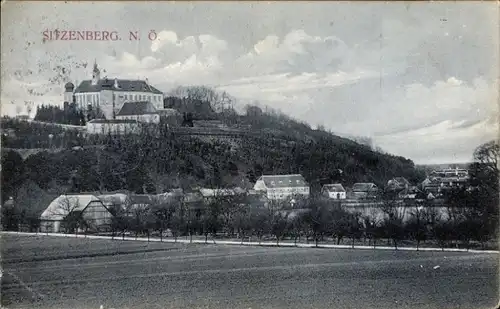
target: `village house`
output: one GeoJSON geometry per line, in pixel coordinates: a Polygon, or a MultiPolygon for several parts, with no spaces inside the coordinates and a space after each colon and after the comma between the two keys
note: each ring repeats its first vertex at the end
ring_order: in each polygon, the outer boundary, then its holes
{"type": "Polygon", "coordinates": [[[351,193],[353,198],[356,199],[367,199],[376,198],[379,191],[378,187],[373,183],[355,183],[352,188],[352,192],[351,193]]]}
{"type": "Polygon", "coordinates": [[[127,193],[113,192],[115,193],[111,193],[103,194],[97,196],[103,203],[110,212],[114,213],[114,214],[125,208],[124,204],[125,205],[127,201],[128,197],[127,193]]]}
{"type": "Polygon", "coordinates": [[[411,185],[409,181],[406,178],[402,177],[394,177],[387,182],[387,189],[391,191],[400,191],[406,189],[408,189],[411,185]]]}
{"type": "Polygon", "coordinates": [[[89,230],[95,231],[108,229],[113,215],[110,212],[105,206],[101,200],[94,195],[88,194],[67,194],[65,195],[61,195],[52,201],[42,214],[40,215],[41,227],[41,231],[46,232],[53,232],[57,233],[63,230],[64,221],[70,213],[84,220],[89,230]]]}
{"type": "Polygon", "coordinates": [[[468,187],[470,178],[468,170],[462,169],[443,169],[445,170],[432,171],[429,175],[421,184],[422,189],[427,193],[431,193],[435,196],[437,196],[448,190],[455,188],[464,187],[468,187]]]}
{"type": "Polygon", "coordinates": [[[402,199],[416,199],[421,197],[425,197],[425,194],[415,186],[410,186],[402,190],[398,193],[398,197],[402,199]]]}
{"type": "Polygon", "coordinates": [[[310,188],[308,183],[307,183],[302,175],[298,174],[294,174],[290,175],[264,175],[258,178],[254,186],[254,190],[258,191],[262,191],[266,193],[267,198],[270,200],[284,200],[293,196],[298,195],[309,196],[310,192],[310,188]]]}
{"type": "Polygon", "coordinates": [[[145,212],[149,210],[156,202],[155,196],[146,194],[132,194],[128,195],[124,205],[125,209],[124,209],[126,216],[135,216],[136,214],[145,212]]]}
{"type": "Polygon", "coordinates": [[[346,199],[346,191],[342,184],[324,184],[322,188],[321,192],[323,196],[325,196],[331,199],[346,199]]]}

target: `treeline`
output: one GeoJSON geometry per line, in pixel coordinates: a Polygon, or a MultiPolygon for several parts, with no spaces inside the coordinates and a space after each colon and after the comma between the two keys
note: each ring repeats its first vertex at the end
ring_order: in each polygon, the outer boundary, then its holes
{"type": "MultiPolygon", "coordinates": [[[[135,209],[131,212],[116,211],[111,228],[113,235],[128,232],[149,237],[154,231],[161,236],[167,228],[174,237],[183,236],[204,235],[207,242],[209,235],[213,238],[241,238],[256,237],[260,241],[264,238],[273,239],[278,243],[284,240],[321,242],[333,242],[337,244],[345,244],[346,239],[350,244],[361,243],[374,246],[382,244],[382,240],[390,242],[396,247],[408,241],[418,247],[424,242],[438,244],[442,247],[454,245],[469,248],[474,241],[482,246],[489,240],[496,239],[494,233],[484,221],[483,210],[471,204],[465,207],[450,206],[446,214],[441,214],[431,207],[422,204],[412,208],[409,220],[404,220],[401,211],[393,201],[387,199],[382,207],[384,216],[379,218],[347,210],[338,203],[328,199],[316,198],[298,200],[297,208],[305,210],[301,212],[280,211],[286,202],[272,202],[261,208],[250,207],[244,202],[245,196],[215,198],[206,202],[203,208],[194,210],[187,207],[181,200],[168,203],[158,203],[147,209],[135,209]]],[[[471,194],[470,199],[476,198],[471,194]]]]}
{"type": "MultiPolygon", "coordinates": [[[[124,237],[130,233],[136,237],[187,237],[191,238],[203,236],[206,242],[218,239],[231,239],[238,238],[242,241],[254,239],[275,241],[278,245],[283,241],[298,243],[303,242],[323,243],[376,246],[390,245],[396,247],[411,245],[418,248],[423,245],[430,246],[470,248],[478,247],[485,248],[485,244],[497,238],[482,220],[482,210],[471,205],[467,208],[450,206],[445,214],[440,213],[434,208],[421,204],[411,208],[410,219],[404,220],[401,212],[396,204],[387,199],[382,207],[383,217],[377,217],[349,211],[337,202],[321,198],[304,199],[298,200],[300,212],[287,211],[281,210],[286,202],[272,202],[263,207],[251,207],[245,195],[215,197],[196,207],[185,202],[181,198],[163,202],[157,202],[147,207],[125,207],[117,206],[109,209],[113,214],[110,226],[102,231],[110,231],[114,237],[124,237]]],[[[65,233],[94,232],[92,221],[87,221],[77,213],[71,213],[63,219],[61,227],[65,233]]],[[[33,232],[40,229],[40,221],[35,218],[20,214],[16,217],[10,216],[7,228],[15,230],[23,225],[33,232]]],[[[4,217],[10,215],[4,211],[4,217]]]]}
{"type": "Polygon", "coordinates": [[[45,124],[25,121],[7,117],[2,117],[1,121],[2,135],[2,147],[7,148],[22,148],[26,149],[43,148],[69,148],[80,145],[86,144],[86,140],[83,133],[75,129],[69,129],[49,124],[45,124]],[[11,129],[12,133],[6,133],[11,129]]]}
{"type": "Polygon", "coordinates": [[[57,106],[47,105],[42,105],[37,107],[37,111],[34,120],[45,122],[64,124],[75,125],[85,125],[86,120],[83,111],[78,110],[75,103],[71,103],[64,106],[64,110],[57,106]]]}

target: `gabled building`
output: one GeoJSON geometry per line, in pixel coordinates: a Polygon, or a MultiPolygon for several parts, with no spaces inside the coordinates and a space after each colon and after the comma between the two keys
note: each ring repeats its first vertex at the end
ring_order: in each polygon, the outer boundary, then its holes
{"type": "Polygon", "coordinates": [[[270,200],[283,200],[294,196],[295,195],[300,195],[309,196],[310,192],[310,188],[308,184],[302,175],[298,174],[294,174],[290,175],[264,175],[258,178],[254,186],[254,190],[258,191],[262,191],[266,193],[267,198],[270,200]]]}
{"type": "Polygon", "coordinates": [[[327,197],[331,199],[346,199],[346,191],[344,187],[340,184],[324,184],[322,188],[322,195],[327,197]]]}
{"type": "Polygon", "coordinates": [[[147,194],[133,194],[128,196],[126,201],[125,204],[125,213],[129,216],[134,216],[137,212],[141,212],[148,211],[155,203],[155,197],[147,194]]]}
{"type": "Polygon", "coordinates": [[[69,194],[65,195],[62,195],[53,200],[41,215],[40,217],[41,223],[41,230],[45,232],[53,232],[57,233],[61,231],[61,225],[66,217],[71,214],[83,219],[88,226],[90,230],[98,230],[107,229],[111,221],[112,215],[108,209],[99,198],[94,195],[88,194],[69,194]]]}
{"type": "Polygon", "coordinates": [[[410,182],[405,178],[403,177],[395,177],[388,181],[387,185],[387,189],[391,191],[398,191],[402,190],[407,189],[411,186],[410,182]]]}
{"type": "Polygon", "coordinates": [[[160,123],[160,115],[155,108],[152,103],[145,101],[141,101],[139,102],[125,102],[120,110],[116,115],[116,119],[129,120],[133,120],[144,123],[160,123]]]}
{"type": "Polygon", "coordinates": [[[402,199],[411,199],[411,200],[419,198],[425,197],[425,194],[415,186],[410,186],[402,190],[398,193],[398,197],[402,199]]]}
{"type": "Polygon", "coordinates": [[[352,190],[352,197],[355,199],[367,199],[376,198],[379,191],[378,187],[373,183],[357,183],[353,185],[352,190]]]}

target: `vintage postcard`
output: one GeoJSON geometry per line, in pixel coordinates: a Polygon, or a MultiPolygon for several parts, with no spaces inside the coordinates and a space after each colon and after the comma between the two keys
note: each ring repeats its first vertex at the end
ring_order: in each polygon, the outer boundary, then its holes
{"type": "Polygon", "coordinates": [[[94,309],[198,309],[463,308],[496,308],[499,303],[499,15],[499,2],[176,2],[1,1],[1,308],[94,309]]]}

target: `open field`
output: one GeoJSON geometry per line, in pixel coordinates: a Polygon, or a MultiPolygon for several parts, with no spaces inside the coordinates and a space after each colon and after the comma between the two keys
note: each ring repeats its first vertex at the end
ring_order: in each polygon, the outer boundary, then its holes
{"type": "Polygon", "coordinates": [[[2,280],[2,303],[9,308],[98,308],[102,305],[106,308],[492,308],[498,303],[498,254],[484,253],[428,252],[295,248],[243,247],[236,246],[158,243],[38,236],[8,235],[2,234],[2,263],[5,271],[2,280]]]}

